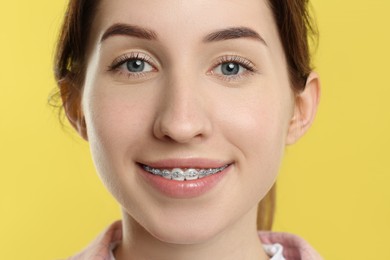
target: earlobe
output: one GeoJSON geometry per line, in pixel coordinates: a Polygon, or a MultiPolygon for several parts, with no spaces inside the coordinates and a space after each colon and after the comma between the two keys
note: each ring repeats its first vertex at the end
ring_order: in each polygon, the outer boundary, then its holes
{"type": "MultiPolygon", "coordinates": [[[[87,129],[84,116],[82,112],[81,113],[74,122],[71,122],[72,125],[78,133],[84,140],[88,141],[87,129]]],[[[70,122],[69,116],[67,112],[67,116],[70,122]]]]}
{"type": "Polygon", "coordinates": [[[320,82],[318,74],[314,72],[311,72],[306,82],[306,85],[304,90],[296,96],[295,102],[294,113],[290,123],[287,136],[286,142],[287,146],[296,142],[305,134],[312,124],[316,115],[319,102],[320,98],[320,82]]]}
{"type": "Polygon", "coordinates": [[[76,89],[75,87],[72,87],[72,83],[70,83],[64,80],[59,83],[61,95],[61,98],[63,103],[63,107],[66,115],[70,123],[73,127],[79,134],[82,138],[88,141],[87,130],[84,115],[82,111],[81,104],[81,93],[80,89],[76,89]]]}

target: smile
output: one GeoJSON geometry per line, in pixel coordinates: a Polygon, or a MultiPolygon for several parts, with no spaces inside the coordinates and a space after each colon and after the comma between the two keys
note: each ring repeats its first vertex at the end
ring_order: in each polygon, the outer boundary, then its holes
{"type": "Polygon", "coordinates": [[[178,181],[194,180],[203,178],[220,172],[227,168],[230,165],[225,165],[221,167],[217,168],[200,169],[188,168],[180,169],[182,168],[165,169],[155,168],[145,165],[141,165],[144,170],[154,175],[160,176],[167,179],[170,179],[178,181]]]}

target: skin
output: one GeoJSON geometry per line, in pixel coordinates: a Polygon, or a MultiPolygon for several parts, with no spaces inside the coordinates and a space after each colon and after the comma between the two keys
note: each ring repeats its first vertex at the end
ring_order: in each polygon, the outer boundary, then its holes
{"type": "Polygon", "coordinates": [[[238,1],[215,0],[183,1],[177,0],[155,1],[118,0],[114,1],[103,0],[94,21],[90,37],[86,77],[83,88],[82,109],[85,115],[87,131],[78,130],[83,137],[89,141],[95,165],[104,184],[122,206],[123,216],[123,239],[115,252],[117,259],[268,259],[257,236],[256,226],[257,204],[264,197],[275,181],[285,146],[294,142],[306,132],[314,118],[319,98],[319,78],[314,72],[308,78],[306,90],[298,94],[292,92],[288,76],[285,58],[275,23],[265,1],[256,0],[238,1]],[[174,199],[161,195],[139,178],[137,162],[162,160],[169,158],[203,158],[233,162],[230,171],[216,187],[202,196],[189,199],[174,199]],[[115,22],[139,26],[157,33],[158,40],[148,40],[125,36],[113,36],[101,41],[102,34],[115,22]],[[243,26],[251,28],[261,36],[265,42],[249,37],[206,43],[202,39],[209,33],[226,28],[243,26]],[[132,53],[148,59],[146,69],[141,73],[130,73],[125,64],[113,69],[107,69],[119,58],[132,53]],[[239,56],[241,61],[250,62],[253,72],[241,65],[239,76],[224,76],[219,62],[239,56]]]}

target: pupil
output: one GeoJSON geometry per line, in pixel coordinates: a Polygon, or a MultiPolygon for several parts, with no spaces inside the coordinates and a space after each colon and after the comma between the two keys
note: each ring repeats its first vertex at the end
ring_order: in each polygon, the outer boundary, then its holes
{"type": "Polygon", "coordinates": [[[239,65],[235,63],[223,63],[221,69],[223,74],[226,75],[234,75],[238,74],[239,70],[239,65]]]}
{"type": "Polygon", "coordinates": [[[127,62],[127,69],[131,72],[142,72],[144,69],[145,65],[144,61],[140,60],[132,60],[127,62]]]}

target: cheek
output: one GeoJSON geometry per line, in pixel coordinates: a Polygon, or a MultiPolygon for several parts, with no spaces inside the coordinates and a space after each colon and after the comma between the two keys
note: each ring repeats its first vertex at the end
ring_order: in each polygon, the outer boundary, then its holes
{"type": "Polygon", "coordinates": [[[101,93],[98,93],[88,101],[88,112],[86,114],[88,133],[91,145],[96,143],[104,146],[104,147],[113,149],[113,151],[122,152],[121,148],[126,140],[136,139],[144,126],[139,121],[140,117],[142,117],[142,110],[134,103],[117,96],[112,96],[101,93]]]}
{"type": "Polygon", "coordinates": [[[284,147],[287,130],[290,107],[290,103],[286,98],[285,102],[281,102],[279,96],[268,94],[260,94],[256,95],[250,95],[239,101],[232,102],[228,109],[224,108],[224,119],[222,130],[229,140],[240,148],[246,158],[250,156],[256,151],[259,152],[258,157],[264,153],[268,154],[273,151],[278,151],[284,147]]]}
{"type": "Polygon", "coordinates": [[[124,180],[133,177],[124,173],[123,169],[130,169],[128,163],[131,159],[131,154],[129,154],[129,145],[133,145],[133,147],[142,147],[142,142],[146,140],[145,135],[150,132],[149,127],[145,122],[147,122],[148,112],[144,102],[141,102],[139,97],[136,99],[130,95],[125,94],[120,96],[102,85],[94,85],[92,89],[85,92],[84,100],[85,115],[89,142],[93,159],[98,173],[109,190],[117,192],[121,182],[130,180],[124,180]],[[116,178],[111,177],[116,176],[116,178]]]}
{"type": "Polygon", "coordinates": [[[253,194],[257,194],[257,199],[263,197],[272,185],[277,175],[284,150],[287,131],[288,127],[291,104],[291,100],[282,94],[278,93],[259,93],[252,95],[248,95],[239,102],[233,102],[229,109],[225,114],[222,129],[223,134],[230,144],[232,144],[238,151],[237,166],[240,172],[248,178],[243,178],[248,188],[253,194]]]}

